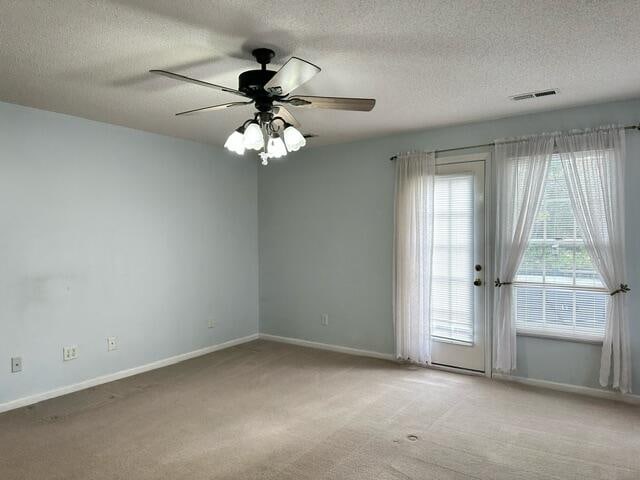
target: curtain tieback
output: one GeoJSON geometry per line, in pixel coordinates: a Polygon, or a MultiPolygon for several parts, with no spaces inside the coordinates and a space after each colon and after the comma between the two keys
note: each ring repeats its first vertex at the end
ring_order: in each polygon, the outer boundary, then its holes
{"type": "Polygon", "coordinates": [[[611,296],[613,296],[619,293],[626,293],[630,291],[628,284],[623,284],[621,283],[619,288],[610,293],[611,296]]]}
{"type": "Polygon", "coordinates": [[[495,279],[494,286],[496,287],[500,287],[504,285],[510,285],[513,283],[511,282],[501,282],[499,278],[499,277],[495,279]]]}

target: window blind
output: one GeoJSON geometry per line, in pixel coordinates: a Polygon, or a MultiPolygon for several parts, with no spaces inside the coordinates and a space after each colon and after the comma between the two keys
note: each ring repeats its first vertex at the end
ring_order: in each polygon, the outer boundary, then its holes
{"type": "Polygon", "coordinates": [[[474,330],[473,326],[474,312],[473,268],[474,260],[474,178],[472,173],[464,174],[437,175],[435,179],[434,192],[434,242],[432,270],[431,317],[431,331],[432,337],[470,344],[474,341],[474,330]]]}

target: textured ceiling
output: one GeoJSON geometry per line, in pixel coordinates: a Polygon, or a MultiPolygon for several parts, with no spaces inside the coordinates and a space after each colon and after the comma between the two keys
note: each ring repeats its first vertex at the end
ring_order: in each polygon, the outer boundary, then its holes
{"type": "Polygon", "coordinates": [[[390,1],[288,1],[65,0],[0,0],[0,100],[155,132],[221,145],[228,134],[252,113],[251,106],[188,117],[173,117],[175,112],[239,99],[232,95],[147,74],[148,69],[161,68],[236,88],[238,73],[256,66],[248,52],[255,46],[269,46],[277,50],[276,66],[293,54],[322,67],[322,72],[295,93],[316,95],[376,97],[378,103],[371,113],[291,109],[308,132],[320,135],[311,142],[316,145],[343,142],[359,138],[609,100],[640,96],[640,65],[638,49],[640,34],[640,1],[509,0],[505,1],[390,1]],[[551,87],[561,90],[558,96],[512,103],[507,96],[551,87]]]}

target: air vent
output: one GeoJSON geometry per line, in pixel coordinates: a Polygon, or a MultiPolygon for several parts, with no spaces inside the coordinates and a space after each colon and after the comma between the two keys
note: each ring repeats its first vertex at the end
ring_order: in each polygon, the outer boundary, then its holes
{"type": "Polygon", "coordinates": [[[536,92],[535,94],[535,97],[540,97],[552,95],[556,95],[557,91],[553,89],[544,91],[540,92],[536,92]]]}
{"type": "Polygon", "coordinates": [[[519,94],[509,97],[512,101],[519,101],[523,100],[530,99],[552,95],[556,95],[558,93],[557,89],[547,89],[549,90],[519,94]]]}
{"type": "Polygon", "coordinates": [[[527,93],[529,94],[521,94],[510,97],[512,100],[517,101],[528,99],[535,98],[535,94],[531,93],[527,93]]]}

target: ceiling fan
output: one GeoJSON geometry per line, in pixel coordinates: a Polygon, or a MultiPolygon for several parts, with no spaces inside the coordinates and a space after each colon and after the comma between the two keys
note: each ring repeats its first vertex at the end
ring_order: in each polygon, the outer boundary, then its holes
{"type": "Polygon", "coordinates": [[[246,100],[204,107],[177,113],[177,116],[191,115],[228,109],[253,104],[257,111],[252,119],[248,120],[231,134],[225,144],[225,148],[241,155],[248,149],[259,150],[263,165],[268,164],[268,159],[281,157],[292,151],[297,151],[306,144],[305,136],[298,131],[299,123],[286,107],[331,109],[357,111],[372,111],[376,99],[295,95],[289,95],[296,89],[314,77],[321,69],[314,64],[293,56],[277,71],[268,70],[267,66],[276,54],[273,50],[266,48],[257,48],[251,52],[262,68],[243,72],[239,76],[239,86],[237,90],[163,70],[150,70],[151,73],[237,95],[246,100]]]}

